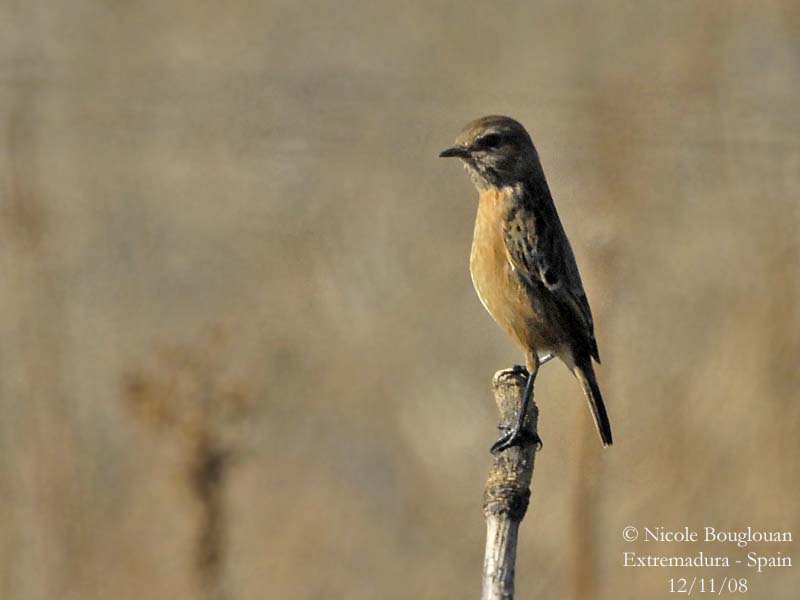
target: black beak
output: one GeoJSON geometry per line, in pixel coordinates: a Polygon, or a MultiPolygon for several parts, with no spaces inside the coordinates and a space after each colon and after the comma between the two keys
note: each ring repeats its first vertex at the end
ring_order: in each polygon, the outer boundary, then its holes
{"type": "Polygon", "coordinates": [[[439,153],[439,157],[449,157],[468,158],[470,157],[470,153],[468,149],[460,146],[454,146],[443,151],[439,153]]]}

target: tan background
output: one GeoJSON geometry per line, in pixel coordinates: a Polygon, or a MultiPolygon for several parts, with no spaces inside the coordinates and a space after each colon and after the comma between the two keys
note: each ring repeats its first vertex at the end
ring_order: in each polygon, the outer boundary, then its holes
{"type": "MultiPolygon", "coordinates": [[[[466,266],[477,197],[457,164],[435,158],[466,121],[485,113],[506,113],[521,120],[534,136],[593,305],[603,364],[599,372],[618,444],[602,452],[577,384],[560,364],[547,365],[536,384],[545,447],[537,463],[533,506],[522,528],[517,584],[521,598],[666,598],[669,576],[747,576],[752,599],[796,598],[800,566],[759,575],[749,570],[622,569],[622,551],[693,554],[702,546],[624,544],[620,532],[627,524],[800,531],[800,369],[800,6],[797,2],[389,3],[211,2],[3,2],[0,24],[0,598],[30,600],[203,598],[192,558],[203,516],[187,480],[194,429],[187,424],[158,427],[131,407],[144,388],[155,408],[213,429],[217,446],[233,453],[222,485],[222,586],[228,598],[476,598],[484,534],[480,506],[489,446],[497,435],[488,386],[492,372],[521,358],[484,312],[471,288],[466,266]],[[214,407],[234,398],[245,408],[230,420],[214,407]]],[[[737,559],[754,550],[800,557],[797,545],[704,548],[737,559]]]]}

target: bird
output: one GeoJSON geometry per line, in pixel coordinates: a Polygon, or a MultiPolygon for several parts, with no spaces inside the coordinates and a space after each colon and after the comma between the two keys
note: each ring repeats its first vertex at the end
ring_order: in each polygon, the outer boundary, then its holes
{"type": "Polygon", "coordinates": [[[593,361],[600,363],[592,314],[572,249],[559,217],[534,143],[522,124],[508,116],[488,115],[468,123],[458,135],[453,146],[442,151],[438,156],[460,158],[479,194],[479,200],[470,255],[470,271],[473,285],[482,304],[500,327],[522,348],[528,373],[521,407],[514,422],[491,448],[493,455],[521,444],[524,437],[523,425],[533,394],[534,381],[541,364],[554,357],[560,358],[581,385],[604,448],[613,444],[610,422],[594,371],[593,361]]]}

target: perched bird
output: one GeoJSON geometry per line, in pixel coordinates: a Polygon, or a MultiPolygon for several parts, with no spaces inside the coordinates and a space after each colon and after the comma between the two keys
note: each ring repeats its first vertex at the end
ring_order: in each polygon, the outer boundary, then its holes
{"type": "Polygon", "coordinates": [[[520,443],[522,427],[533,392],[533,385],[540,364],[556,356],[569,368],[581,384],[604,447],[613,444],[609,420],[595,375],[592,360],[600,362],[591,312],[572,250],[559,218],[535,147],[525,128],[516,120],[502,116],[486,116],[469,123],[458,136],[454,146],[441,152],[439,157],[457,157],[462,161],[479,193],[479,201],[470,260],[470,268],[473,284],[482,303],[494,319],[523,349],[529,374],[518,419],[492,447],[493,454],[520,443]]]}

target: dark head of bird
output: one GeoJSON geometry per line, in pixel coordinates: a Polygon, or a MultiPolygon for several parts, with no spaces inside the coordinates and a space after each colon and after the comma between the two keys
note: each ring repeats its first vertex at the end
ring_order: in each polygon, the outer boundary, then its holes
{"type": "Polygon", "coordinates": [[[456,157],[462,160],[476,187],[480,190],[512,186],[543,177],[538,155],[530,136],[519,122],[509,117],[492,115],[477,119],[469,123],[456,138],[454,146],[441,152],[439,157],[456,157]]]}

